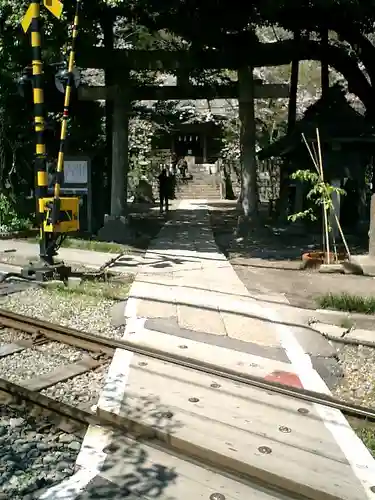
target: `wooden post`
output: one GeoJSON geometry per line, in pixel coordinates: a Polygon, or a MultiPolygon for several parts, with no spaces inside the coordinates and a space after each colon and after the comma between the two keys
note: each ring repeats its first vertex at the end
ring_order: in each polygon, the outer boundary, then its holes
{"type": "Polygon", "coordinates": [[[112,140],[112,172],[111,195],[111,216],[118,217],[124,215],[126,211],[127,199],[128,152],[128,123],[129,103],[125,85],[125,82],[117,86],[117,90],[114,101],[112,140]]]}
{"type": "MultiPolygon", "coordinates": [[[[258,211],[257,173],[256,154],[255,145],[256,147],[256,135],[254,105],[254,87],[253,68],[249,67],[244,67],[238,70],[239,94],[239,114],[241,125],[240,138],[241,154],[242,186],[241,201],[245,219],[249,222],[249,218],[256,218],[258,211]]],[[[239,232],[242,232],[239,227],[239,232]]]]}

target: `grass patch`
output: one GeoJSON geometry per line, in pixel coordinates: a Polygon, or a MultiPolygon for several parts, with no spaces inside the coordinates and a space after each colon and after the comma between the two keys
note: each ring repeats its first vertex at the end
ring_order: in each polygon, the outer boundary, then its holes
{"type": "Polygon", "coordinates": [[[58,284],[48,288],[63,297],[72,297],[82,295],[113,300],[124,300],[127,298],[131,284],[134,278],[130,277],[122,282],[106,281],[82,281],[80,285],[76,287],[69,287],[62,284],[58,284]]]}
{"type": "Polygon", "coordinates": [[[118,244],[119,243],[97,241],[93,240],[88,240],[72,238],[67,238],[63,243],[62,247],[69,248],[81,249],[93,251],[112,253],[118,253],[129,252],[130,250],[129,246],[118,244]]]}
{"type": "Polygon", "coordinates": [[[358,436],[363,442],[375,459],[375,428],[367,427],[360,427],[356,425],[352,426],[358,436]]]}
{"type": "MultiPolygon", "coordinates": [[[[106,242],[86,239],[76,238],[68,238],[63,241],[61,248],[70,248],[109,253],[117,254],[118,253],[129,252],[132,250],[129,246],[111,242],[106,242]]],[[[39,242],[39,237],[32,237],[26,239],[30,242],[39,242]]]]}
{"type": "Polygon", "coordinates": [[[375,297],[370,296],[366,297],[355,295],[351,295],[346,293],[340,294],[334,294],[330,293],[318,297],[315,299],[320,308],[327,309],[332,309],[342,311],[359,313],[368,314],[375,314],[375,297]]]}

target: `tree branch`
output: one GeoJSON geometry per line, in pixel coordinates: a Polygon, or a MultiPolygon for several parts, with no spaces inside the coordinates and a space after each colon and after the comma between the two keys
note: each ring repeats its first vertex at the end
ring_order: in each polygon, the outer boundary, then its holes
{"type": "Polygon", "coordinates": [[[334,29],[341,39],[347,41],[351,45],[359,60],[363,63],[365,67],[372,84],[373,86],[375,83],[375,48],[371,41],[356,28],[341,26],[335,26],[334,29]]]}
{"type": "Polygon", "coordinates": [[[374,91],[371,85],[362,71],[361,71],[355,58],[351,57],[344,48],[332,45],[327,47],[323,47],[320,42],[308,40],[301,40],[298,45],[294,44],[293,40],[287,40],[268,44],[259,44],[259,46],[255,51],[255,56],[256,60],[254,66],[276,66],[290,64],[293,59],[304,60],[315,60],[320,61],[323,55],[330,66],[334,68],[344,76],[348,82],[349,86],[351,92],[357,95],[371,114],[375,114],[374,91]]]}

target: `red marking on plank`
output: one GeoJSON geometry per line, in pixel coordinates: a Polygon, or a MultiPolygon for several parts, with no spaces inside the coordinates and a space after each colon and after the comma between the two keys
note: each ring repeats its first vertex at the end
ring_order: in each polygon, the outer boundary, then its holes
{"type": "Polygon", "coordinates": [[[288,386],[300,388],[303,388],[303,385],[301,381],[298,376],[294,373],[290,372],[279,371],[275,371],[270,374],[269,374],[265,377],[264,377],[266,381],[275,382],[288,386]]]}

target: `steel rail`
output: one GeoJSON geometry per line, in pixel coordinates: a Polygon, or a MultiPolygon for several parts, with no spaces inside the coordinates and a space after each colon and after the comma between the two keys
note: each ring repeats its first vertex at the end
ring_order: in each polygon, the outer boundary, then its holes
{"type": "Polygon", "coordinates": [[[76,330],[18,314],[4,309],[0,309],[0,325],[31,333],[40,333],[48,338],[79,347],[87,346],[85,348],[112,354],[116,348],[124,349],[145,357],[150,357],[165,362],[208,374],[215,377],[219,377],[267,391],[274,392],[278,394],[307,402],[326,406],[340,411],[347,416],[366,419],[375,423],[375,410],[363,406],[346,403],[332,396],[305,389],[297,388],[270,381],[266,381],[260,377],[243,373],[227,368],[219,367],[213,364],[193,359],[187,356],[172,354],[150,347],[140,347],[126,340],[113,339],[86,332],[76,330]]]}

